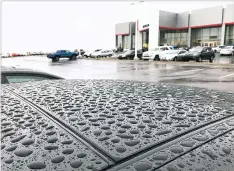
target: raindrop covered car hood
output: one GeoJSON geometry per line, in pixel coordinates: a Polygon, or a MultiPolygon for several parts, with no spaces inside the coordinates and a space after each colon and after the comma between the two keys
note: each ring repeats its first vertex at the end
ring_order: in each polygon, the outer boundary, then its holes
{"type": "Polygon", "coordinates": [[[125,170],[160,169],[165,170],[169,167],[188,169],[193,166],[200,167],[198,159],[194,159],[189,155],[191,151],[196,155],[201,155],[208,160],[201,166],[207,169],[212,169],[216,160],[222,163],[226,170],[233,168],[234,164],[225,159],[234,160],[233,151],[234,142],[228,139],[233,136],[234,122],[234,94],[198,88],[167,84],[132,81],[110,80],[59,80],[57,81],[43,81],[35,83],[13,84],[2,87],[1,109],[2,121],[2,170],[19,170],[42,169],[49,171],[59,167],[64,170],[78,169],[109,170],[125,170]],[[193,159],[192,166],[183,161],[193,159]],[[220,152],[215,151],[216,142],[219,146],[220,152]],[[219,143],[219,138],[223,139],[222,143],[219,143]]]}

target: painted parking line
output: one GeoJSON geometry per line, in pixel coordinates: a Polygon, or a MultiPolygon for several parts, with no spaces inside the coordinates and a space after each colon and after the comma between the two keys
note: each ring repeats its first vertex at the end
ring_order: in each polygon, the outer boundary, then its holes
{"type": "Polygon", "coordinates": [[[234,76],[234,73],[226,75],[218,78],[220,78],[220,79],[232,76],[234,76]]]}
{"type": "Polygon", "coordinates": [[[203,69],[195,69],[193,70],[189,70],[177,72],[173,73],[173,75],[181,74],[193,72],[198,71],[205,70],[203,69]]]}

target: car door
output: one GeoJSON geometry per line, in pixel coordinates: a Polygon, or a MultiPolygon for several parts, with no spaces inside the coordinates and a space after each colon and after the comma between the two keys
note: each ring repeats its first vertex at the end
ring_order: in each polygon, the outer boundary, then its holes
{"type": "Polygon", "coordinates": [[[59,53],[60,57],[66,57],[66,53],[65,55],[66,51],[64,50],[60,50],[59,53]]]}
{"type": "Polygon", "coordinates": [[[207,50],[207,47],[203,47],[203,48],[201,52],[202,59],[206,59],[209,53],[207,50]]]}

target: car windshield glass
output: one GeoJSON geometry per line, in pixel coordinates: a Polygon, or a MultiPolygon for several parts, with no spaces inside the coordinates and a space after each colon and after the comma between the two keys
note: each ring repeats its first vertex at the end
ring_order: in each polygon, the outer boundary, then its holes
{"type": "Polygon", "coordinates": [[[150,51],[158,51],[160,49],[158,48],[154,48],[150,49],[150,51]]]}
{"type": "Polygon", "coordinates": [[[195,47],[189,50],[192,52],[201,52],[203,48],[204,47],[195,47]]]}
{"type": "Polygon", "coordinates": [[[123,54],[128,55],[134,52],[135,51],[130,50],[128,51],[127,51],[123,54]]]}
{"type": "Polygon", "coordinates": [[[178,54],[179,51],[175,50],[171,50],[166,53],[170,54],[178,54]]]}
{"type": "Polygon", "coordinates": [[[6,76],[7,79],[9,83],[17,83],[30,82],[39,81],[51,79],[49,77],[37,76],[32,75],[28,75],[24,76],[25,75],[18,75],[20,76],[14,75],[15,76],[11,75],[13,76],[6,76]]]}
{"type": "Polygon", "coordinates": [[[233,47],[231,46],[225,46],[224,49],[231,49],[233,47]]]}

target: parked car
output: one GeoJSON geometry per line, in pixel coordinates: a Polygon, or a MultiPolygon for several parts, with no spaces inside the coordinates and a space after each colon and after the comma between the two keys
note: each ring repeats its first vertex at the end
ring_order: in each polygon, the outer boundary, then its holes
{"type": "Polygon", "coordinates": [[[47,56],[50,60],[51,58],[53,62],[59,61],[60,58],[68,58],[72,60],[76,59],[78,54],[74,52],[72,52],[68,50],[58,50],[57,52],[49,54],[47,56]]]}
{"type": "Polygon", "coordinates": [[[55,75],[44,72],[28,69],[23,68],[7,67],[2,66],[1,69],[1,84],[8,84],[17,83],[32,82],[46,80],[53,80],[62,79],[64,78],[55,75]]]}
{"type": "Polygon", "coordinates": [[[160,60],[175,61],[177,61],[177,57],[179,54],[183,54],[187,52],[186,50],[169,50],[167,51],[161,55],[160,60]]]}
{"type": "Polygon", "coordinates": [[[194,87],[169,84],[136,81],[118,80],[46,80],[38,82],[22,83],[5,85],[1,87],[1,171],[30,171],[34,170],[53,171],[91,170],[96,171],[160,171],[233,171],[234,165],[233,147],[234,127],[233,110],[234,93],[224,92],[194,87]]]}
{"type": "Polygon", "coordinates": [[[11,57],[10,53],[2,53],[1,56],[3,58],[11,57]]]}
{"type": "MultiPolygon", "coordinates": [[[[129,59],[133,60],[135,56],[135,50],[128,50],[126,51],[121,55],[118,56],[118,59],[129,59]]],[[[137,57],[140,59],[142,59],[142,55],[143,53],[141,49],[139,50],[137,50],[137,57]]]]}
{"type": "Polygon", "coordinates": [[[216,53],[217,52],[221,52],[219,51],[225,47],[225,45],[218,45],[220,46],[213,47],[212,50],[216,53]]]}
{"type": "Polygon", "coordinates": [[[90,57],[91,57],[92,52],[90,51],[84,51],[86,52],[82,55],[87,58],[90,57]]]}
{"type": "Polygon", "coordinates": [[[157,47],[143,53],[142,59],[145,60],[154,60],[159,61],[160,59],[160,55],[164,53],[162,52],[169,50],[173,50],[173,47],[171,46],[160,46],[158,47],[157,47]]]}
{"type": "Polygon", "coordinates": [[[179,54],[177,57],[178,62],[179,61],[185,61],[196,60],[198,62],[202,62],[202,60],[209,60],[210,62],[214,62],[213,61],[215,57],[215,55],[212,49],[210,48],[212,47],[202,47],[199,46],[195,47],[189,50],[190,51],[182,54],[179,54]]]}
{"type": "Polygon", "coordinates": [[[220,50],[220,55],[230,55],[234,56],[234,46],[226,46],[220,50]]]}
{"type": "Polygon", "coordinates": [[[114,54],[112,50],[102,50],[98,51],[94,53],[92,53],[92,56],[97,58],[106,57],[110,57],[114,54]]]}
{"type": "Polygon", "coordinates": [[[78,55],[79,55],[83,56],[85,53],[86,52],[82,49],[75,49],[74,52],[78,55]]]}
{"type": "Polygon", "coordinates": [[[100,53],[101,50],[102,52],[102,49],[98,49],[94,50],[91,54],[90,57],[94,58],[95,57],[100,53]]]}

